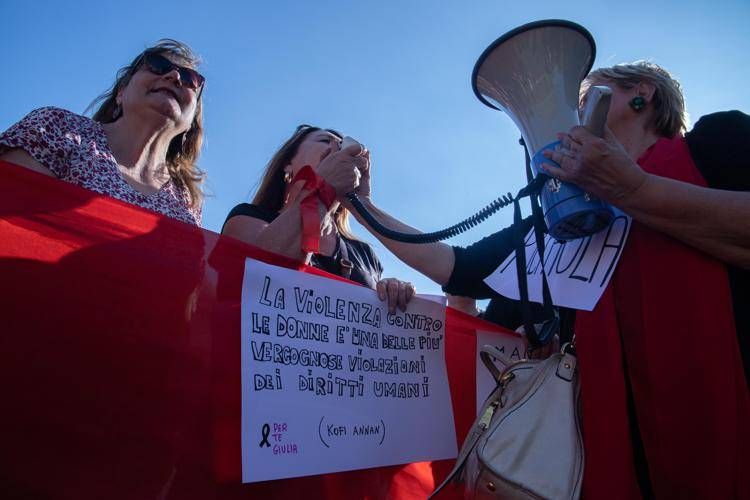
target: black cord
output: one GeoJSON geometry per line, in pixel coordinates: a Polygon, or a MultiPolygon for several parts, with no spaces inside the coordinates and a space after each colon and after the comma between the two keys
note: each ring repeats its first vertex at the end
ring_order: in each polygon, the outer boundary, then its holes
{"type": "Polygon", "coordinates": [[[480,211],[468,218],[443,230],[427,233],[416,234],[399,232],[386,227],[376,220],[359,199],[355,193],[350,193],[346,195],[354,208],[360,214],[370,227],[382,235],[390,239],[402,242],[420,244],[431,243],[447,239],[462,233],[481,223],[499,210],[511,204],[516,200],[538,192],[548,177],[544,175],[538,175],[533,181],[519,191],[515,198],[509,193],[496,199],[480,211]]]}

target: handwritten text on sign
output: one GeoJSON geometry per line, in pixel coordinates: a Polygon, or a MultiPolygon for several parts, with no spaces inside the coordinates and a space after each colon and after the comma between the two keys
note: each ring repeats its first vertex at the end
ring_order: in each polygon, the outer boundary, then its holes
{"type": "Polygon", "coordinates": [[[246,263],[242,297],[242,462],[244,483],[454,457],[457,451],[444,354],[445,308],[440,304],[415,297],[405,313],[388,314],[386,305],[379,301],[375,292],[366,288],[268,265],[249,259],[246,263]]]}
{"type": "MultiPolygon", "coordinates": [[[[542,303],[542,271],[546,274],[553,301],[555,305],[585,310],[592,310],[603,293],[613,273],[624,248],[631,223],[631,217],[615,209],[615,218],[608,228],[592,236],[567,242],[560,242],[545,234],[544,264],[540,260],[536,245],[533,229],[527,234],[525,241],[526,251],[528,289],[530,301],[542,303]]],[[[520,299],[516,274],[515,253],[512,253],[485,281],[488,285],[501,295],[514,299],[520,299]]]]}

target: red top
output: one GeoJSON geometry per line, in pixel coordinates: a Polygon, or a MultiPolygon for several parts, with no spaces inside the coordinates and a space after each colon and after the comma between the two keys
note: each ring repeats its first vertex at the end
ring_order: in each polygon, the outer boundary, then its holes
{"type": "MultiPolygon", "coordinates": [[[[584,498],[639,498],[639,494],[629,421],[625,371],[632,389],[632,403],[640,434],[651,484],[656,498],[750,498],[750,482],[746,477],[750,467],[750,402],[738,347],[726,267],[720,261],[634,220],[630,235],[616,272],[593,312],[577,312],[576,332],[581,375],[586,466],[584,485],[584,498]]],[[[660,139],[638,162],[646,172],[701,186],[707,186],[692,160],[684,138],[660,139]]]]}

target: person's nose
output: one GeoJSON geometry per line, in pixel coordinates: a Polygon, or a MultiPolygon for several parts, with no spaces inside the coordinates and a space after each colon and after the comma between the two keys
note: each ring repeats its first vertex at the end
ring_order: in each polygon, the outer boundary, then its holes
{"type": "Polygon", "coordinates": [[[180,71],[176,68],[174,68],[162,76],[166,79],[173,81],[178,87],[182,87],[183,86],[183,82],[181,80],[180,71]]]}

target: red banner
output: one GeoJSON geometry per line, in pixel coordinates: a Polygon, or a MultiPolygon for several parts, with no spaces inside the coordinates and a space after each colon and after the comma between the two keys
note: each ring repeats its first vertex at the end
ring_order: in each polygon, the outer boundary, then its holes
{"type": "MultiPolygon", "coordinates": [[[[251,484],[240,482],[240,308],[241,288],[245,257],[339,279],[273,254],[5,162],[0,162],[0,386],[3,402],[0,418],[0,493],[3,498],[201,498],[425,498],[450,470],[452,461],[413,464],[251,484]]],[[[505,331],[450,309],[446,313],[446,357],[459,447],[475,417],[475,330],[505,331]]],[[[461,496],[457,490],[447,490],[446,498],[461,496]]]]}

